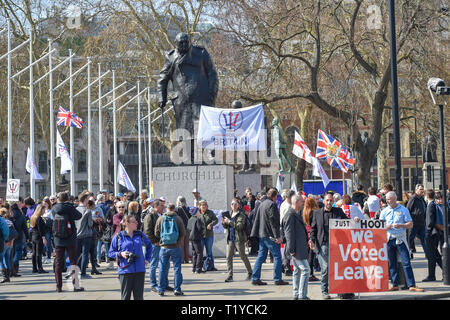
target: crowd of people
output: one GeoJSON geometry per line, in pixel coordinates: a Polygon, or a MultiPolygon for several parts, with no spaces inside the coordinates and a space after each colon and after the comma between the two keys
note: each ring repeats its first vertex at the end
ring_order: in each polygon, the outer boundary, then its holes
{"type": "MultiPolygon", "coordinates": [[[[102,274],[98,269],[103,261],[108,269],[118,268],[122,299],[143,299],[145,276],[148,267],[150,290],[163,296],[170,290],[176,296],[184,295],[181,288],[183,281],[182,264],[191,264],[192,274],[216,271],[213,250],[215,225],[221,223],[226,233],[226,251],[227,276],[225,282],[233,282],[233,257],[237,251],[247,271],[245,280],[256,286],[268,285],[261,278],[262,265],[269,255],[272,264],[274,285],[289,285],[282,277],[292,276],[293,299],[308,299],[308,282],[320,281],[323,299],[330,299],[328,288],[328,260],[329,250],[328,233],[329,219],[381,219],[386,221],[389,270],[391,282],[390,291],[399,290],[398,251],[409,290],[417,293],[424,290],[417,287],[411,263],[415,250],[414,239],[419,237],[428,261],[428,276],[422,281],[436,281],[436,264],[442,268],[443,221],[442,194],[417,185],[414,194],[399,201],[391,185],[387,184],[380,190],[369,186],[367,195],[360,184],[353,194],[326,193],[322,195],[307,195],[303,192],[267,188],[254,196],[249,187],[241,198],[236,193],[230,204],[231,211],[222,211],[218,216],[208,208],[208,203],[196,189],[192,190],[194,206],[188,206],[185,196],[179,196],[175,203],[168,203],[164,197],[157,199],[150,198],[147,190],[142,190],[137,197],[133,192],[115,194],[102,190],[97,194],[85,190],[76,197],[64,191],[37,201],[29,197],[13,202],[6,202],[0,197],[0,261],[1,283],[11,282],[11,277],[20,277],[20,260],[32,258],[32,273],[48,273],[44,266],[53,264],[57,292],[62,292],[63,278],[72,279],[74,292],[85,291],[79,280],[102,274]],[[169,285],[168,276],[171,260],[174,272],[173,287],[169,285]],[[249,256],[256,256],[255,265],[250,264],[249,256]],[[313,274],[320,270],[320,279],[313,274]]],[[[352,299],[353,293],[338,295],[343,299],[352,299]]]]}

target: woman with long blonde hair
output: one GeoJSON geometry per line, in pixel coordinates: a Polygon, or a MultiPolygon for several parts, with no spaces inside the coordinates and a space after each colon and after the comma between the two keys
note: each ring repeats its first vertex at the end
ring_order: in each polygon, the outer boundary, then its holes
{"type": "Polygon", "coordinates": [[[48,273],[48,271],[45,271],[42,266],[42,259],[43,249],[47,242],[45,237],[46,227],[44,219],[42,216],[44,215],[46,210],[45,206],[42,203],[38,205],[30,219],[31,234],[32,246],[32,257],[33,273],[48,273]]]}
{"type": "MultiPolygon", "coordinates": [[[[318,210],[319,208],[317,203],[315,199],[311,197],[308,197],[305,202],[305,203],[302,215],[303,215],[303,220],[305,224],[306,228],[308,232],[308,240],[310,240],[310,234],[312,217],[314,210],[318,210]]],[[[314,276],[314,262],[315,254],[313,250],[312,250],[308,247],[309,252],[308,257],[308,261],[310,268],[310,274],[309,281],[319,281],[319,279],[318,278],[314,276]]]]}

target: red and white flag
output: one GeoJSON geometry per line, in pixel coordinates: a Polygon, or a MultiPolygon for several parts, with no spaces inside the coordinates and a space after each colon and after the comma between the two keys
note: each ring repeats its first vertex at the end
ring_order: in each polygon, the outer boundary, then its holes
{"type": "Polygon", "coordinates": [[[295,133],[295,139],[293,145],[293,154],[311,164],[315,164],[313,162],[314,155],[310,150],[300,135],[296,130],[295,133]]]}

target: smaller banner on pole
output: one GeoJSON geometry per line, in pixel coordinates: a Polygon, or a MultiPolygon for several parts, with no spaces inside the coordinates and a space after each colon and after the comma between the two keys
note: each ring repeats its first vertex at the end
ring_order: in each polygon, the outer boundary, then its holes
{"type": "Polygon", "coordinates": [[[19,201],[20,185],[20,179],[8,179],[7,183],[6,194],[6,201],[19,201]]]}
{"type": "Polygon", "coordinates": [[[329,219],[329,292],[334,294],[347,293],[370,292],[387,291],[389,278],[387,247],[386,241],[387,237],[385,226],[387,222],[380,220],[360,220],[359,222],[349,219],[329,219]]]}

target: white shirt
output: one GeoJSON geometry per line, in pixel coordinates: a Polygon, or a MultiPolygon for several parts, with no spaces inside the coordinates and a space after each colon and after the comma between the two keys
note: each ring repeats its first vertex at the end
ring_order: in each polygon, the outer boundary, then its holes
{"type": "Polygon", "coordinates": [[[379,198],[375,195],[370,195],[366,201],[368,206],[369,212],[377,212],[380,208],[380,202],[379,198]]]}
{"type": "Polygon", "coordinates": [[[280,224],[283,219],[283,218],[287,212],[288,210],[291,206],[291,204],[286,201],[288,200],[283,201],[283,202],[280,207],[280,224]]]}

